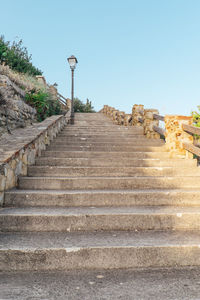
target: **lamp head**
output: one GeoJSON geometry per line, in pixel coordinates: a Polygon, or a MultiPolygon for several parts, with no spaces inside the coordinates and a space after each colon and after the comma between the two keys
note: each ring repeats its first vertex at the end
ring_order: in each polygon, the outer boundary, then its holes
{"type": "Polygon", "coordinates": [[[76,63],[77,65],[78,61],[76,57],[72,55],[72,56],[67,59],[71,69],[74,70],[76,67],[76,63]]]}

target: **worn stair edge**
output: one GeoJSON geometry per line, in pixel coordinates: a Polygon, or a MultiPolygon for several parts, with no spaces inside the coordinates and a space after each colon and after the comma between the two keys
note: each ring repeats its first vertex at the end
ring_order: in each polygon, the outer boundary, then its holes
{"type": "Polygon", "coordinates": [[[88,177],[80,177],[76,178],[60,177],[19,177],[19,189],[40,189],[65,190],[73,189],[78,190],[89,189],[87,190],[108,189],[147,189],[166,189],[175,188],[173,189],[182,188],[190,188],[188,189],[194,188],[199,189],[200,176],[170,177],[156,177],[143,176],[139,177],[88,177]]]}
{"type": "Polygon", "coordinates": [[[102,247],[80,248],[76,247],[72,248],[48,249],[42,249],[13,250],[0,250],[0,271],[22,271],[55,270],[91,269],[108,269],[131,268],[167,267],[198,266],[200,266],[200,249],[199,245],[193,245],[191,246],[172,246],[148,247],[144,246],[138,247],[102,247]]]}
{"type": "Polygon", "coordinates": [[[134,205],[145,206],[163,206],[200,206],[200,190],[195,191],[195,190],[148,190],[149,191],[141,190],[134,191],[128,190],[119,190],[115,191],[110,190],[106,191],[101,190],[97,191],[90,190],[78,191],[39,190],[18,190],[16,189],[5,192],[5,201],[4,206],[26,207],[43,206],[50,207],[48,206],[66,207],[93,206],[97,207],[106,206],[130,206],[134,205]]]}
{"type": "Polygon", "coordinates": [[[98,176],[96,177],[103,176],[119,177],[126,176],[124,177],[131,176],[180,176],[183,174],[186,176],[200,175],[200,169],[189,167],[183,167],[179,165],[175,168],[171,167],[116,167],[85,167],[87,166],[82,167],[76,166],[78,167],[71,166],[67,167],[59,166],[28,166],[28,176],[34,176],[32,177],[41,176],[49,177],[54,176],[72,176],[70,177],[98,176]]]}
{"type": "Polygon", "coordinates": [[[86,152],[80,151],[49,151],[45,150],[47,151],[42,151],[41,157],[46,157],[65,158],[100,158],[105,157],[114,158],[118,157],[123,158],[138,158],[136,159],[143,158],[169,158],[169,153],[167,152],[105,152],[107,153],[98,151],[94,152],[90,151],[91,152],[85,151],[86,152]]]}
{"type": "Polygon", "coordinates": [[[55,157],[38,157],[35,162],[36,166],[71,166],[75,167],[75,166],[79,167],[83,166],[88,167],[102,167],[104,166],[117,167],[170,167],[174,166],[175,167],[182,166],[183,168],[190,167],[196,167],[196,160],[186,160],[184,161],[180,159],[161,159],[155,158],[139,159],[135,158],[131,159],[125,158],[110,158],[108,157],[96,159],[94,158],[62,158],[62,159],[55,157]]]}
{"type": "Polygon", "coordinates": [[[150,230],[200,230],[200,208],[192,207],[172,207],[168,208],[162,207],[125,207],[111,208],[106,207],[104,208],[61,208],[63,209],[55,208],[21,208],[6,208],[0,211],[0,232],[22,232],[26,231],[45,232],[75,232],[82,231],[86,232],[95,231],[117,231],[121,230],[125,231],[129,230],[133,231],[150,230]]]}

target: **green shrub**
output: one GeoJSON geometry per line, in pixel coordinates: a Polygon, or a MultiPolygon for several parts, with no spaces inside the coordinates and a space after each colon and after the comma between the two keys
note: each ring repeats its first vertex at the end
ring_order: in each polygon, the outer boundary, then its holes
{"type": "Polygon", "coordinates": [[[86,104],[83,103],[80,99],[76,98],[74,98],[74,112],[78,112],[89,113],[95,112],[92,105],[91,100],[90,102],[88,98],[86,101],[86,104]]]}
{"type": "Polygon", "coordinates": [[[62,113],[60,104],[58,100],[53,99],[51,94],[41,91],[37,92],[33,90],[29,93],[26,94],[25,99],[27,103],[28,104],[33,107],[37,110],[37,120],[40,122],[44,120],[46,118],[52,115],[62,114],[60,113],[62,113]]]}
{"type": "Polygon", "coordinates": [[[23,46],[23,44],[22,40],[17,41],[19,42],[14,41],[10,46],[10,42],[5,42],[4,37],[0,35],[0,63],[4,63],[10,67],[13,70],[17,71],[21,73],[27,73],[31,75],[42,75],[42,73],[38,68],[34,67],[32,63],[31,62],[31,55],[28,54],[27,48],[23,46]]]}
{"type": "MultiPolygon", "coordinates": [[[[200,127],[200,113],[196,111],[193,111],[192,113],[194,125],[197,127],[200,127]]],[[[200,106],[197,106],[198,110],[200,110],[200,106]]]]}

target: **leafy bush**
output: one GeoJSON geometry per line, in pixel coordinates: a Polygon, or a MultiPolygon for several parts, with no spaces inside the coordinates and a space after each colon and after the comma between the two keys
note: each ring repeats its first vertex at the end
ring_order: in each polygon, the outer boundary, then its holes
{"type": "Polygon", "coordinates": [[[86,101],[86,104],[83,103],[80,99],[76,98],[74,98],[74,112],[92,113],[95,112],[92,105],[91,100],[90,102],[88,98],[86,101]]]}
{"type": "Polygon", "coordinates": [[[31,64],[31,55],[28,54],[27,48],[23,46],[23,44],[22,40],[17,41],[19,42],[14,41],[10,46],[10,42],[5,42],[4,38],[2,35],[0,38],[0,63],[4,63],[9,66],[13,70],[17,71],[21,73],[27,73],[31,75],[42,75],[42,72],[31,64]]]}
{"type": "MultiPolygon", "coordinates": [[[[197,127],[200,127],[200,113],[196,111],[193,111],[192,113],[194,125],[197,127]]],[[[198,110],[200,110],[200,106],[197,106],[198,110]]]]}
{"type": "Polygon", "coordinates": [[[34,90],[29,93],[27,93],[25,99],[27,103],[28,104],[33,107],[37,110],[37,120],[40,122],[44,120],[46,118],[52,115],[62,114],[61,113],[61,108],[60,104],[58,100],[53,99],[51,94],[41,91],[36,92],[35,90],[34,90]]]}

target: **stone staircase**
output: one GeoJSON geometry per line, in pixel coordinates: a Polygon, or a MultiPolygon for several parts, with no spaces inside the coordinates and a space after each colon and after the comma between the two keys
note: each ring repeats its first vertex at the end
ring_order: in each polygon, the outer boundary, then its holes
{"type": "Polygon", "coordinates": [[[19,178],[19,189],[7,191],[5,198],[5,207],[0,210],[0,271],[6,271],[93,269],[156,267],[199,266],[200,260],[200,172],[196,165],[196,161],[188,159],[170,159],[163,141],[146,139],[140,127],[129,127],[113,125],[110,120],[100,113],[94,114],[75,114],[75,125],[68,125],[36,160],[36,164],[28,168],[28,176],[19,178]]]}

